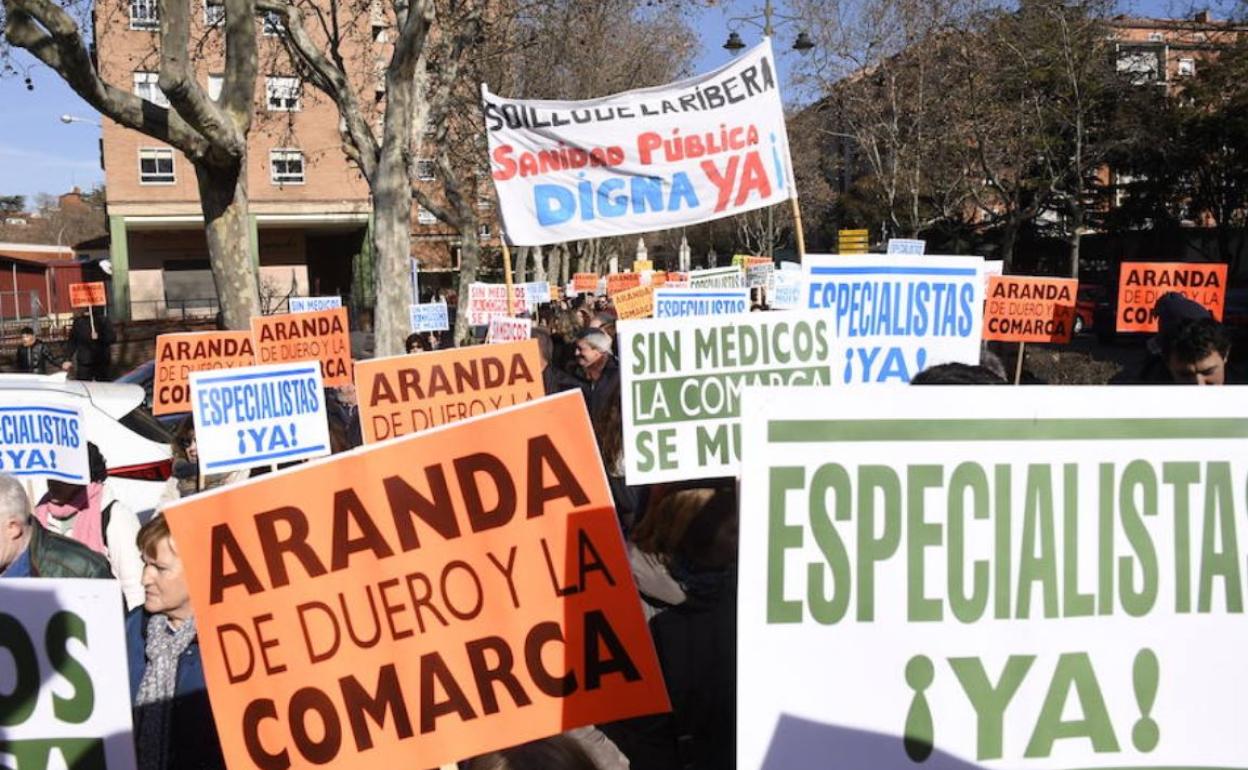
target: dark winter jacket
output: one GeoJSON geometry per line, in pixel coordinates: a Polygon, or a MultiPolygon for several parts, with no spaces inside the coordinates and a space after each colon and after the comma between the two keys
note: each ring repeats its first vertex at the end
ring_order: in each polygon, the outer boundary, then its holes
{"type": "Polygon", "coordinates": [[[59,367],[60,361],[53,355],[49,346],[41,340],[37,340],[29,347],[18,345],[16,356],[16,367],[19,372],[41,374],[46,374],[49,366],[54,368],[59,367]]]}
{"type": "Polygon", "coordinates": [[[49,531],[37,522],[33,522],[31,536],[28,549],[33,577],[60,578],[113,578],[107,558],[76,541],[49,531]]]}

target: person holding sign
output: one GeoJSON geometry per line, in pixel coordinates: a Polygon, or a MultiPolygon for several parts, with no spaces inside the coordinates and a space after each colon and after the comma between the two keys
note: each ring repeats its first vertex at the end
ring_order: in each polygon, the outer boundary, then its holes
{"type": "Polygon", "coordinates": [[[205,683],[195,623],[182,562],[163,515],[158,515],[140,529],[136,544],[143,554],[144,605],[127,615],[125,629],[139,770],[217,770],[225,767],[205,683]]]}
{"type": "Polygon", "coordinates": [[[75,317],[69,334],[67,360],[72,360],[76,368],[75,379],[86,381],[106,381],[110,380],[111,356],[111,346],[115,341],[115,333],[112,325],[104,314],[96,307],[87,307],[75,317]]]}
{"type": "Polygon", "coordinates": [[[41,526],[32,516],[29,500],[21,482],[8,474],[0,474],[0,578],[46,577],[112,578],[108,562],[104,557],[72,539],[55,534],[41,526]]]}

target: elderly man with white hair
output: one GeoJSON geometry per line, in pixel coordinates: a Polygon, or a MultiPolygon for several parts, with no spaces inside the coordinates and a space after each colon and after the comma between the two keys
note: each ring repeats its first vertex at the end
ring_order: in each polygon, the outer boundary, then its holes
{"type": "Polygon", "coordinates": [[[112,578],[107,559],[74,540],[52,533],[41,526],[33,516],[29,500],[21,482],[8,474],[0,474],[0,578],[27,577],[70,578],[112,578]]]}

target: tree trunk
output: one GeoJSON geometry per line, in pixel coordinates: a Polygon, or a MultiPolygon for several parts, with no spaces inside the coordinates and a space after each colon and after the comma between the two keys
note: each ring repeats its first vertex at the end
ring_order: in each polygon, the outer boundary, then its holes
{"type": "Polygon", "coordinates": [[[561,281],[561,275],[563,247],[560,243],[551,246],[548,252],[548,263],[547,272],[549,280],[562,283],[566,286],[566,281],[561,281]]]}
{"type": "Polygon", "coordinates": [[[374,315],[375,355],[379,357],[402,354],[409,330],[411,235],[410,228],[412,193],[401,151],[396,148],[383,152],[372,187],[374,208],[373,251],[375,258],[376,301],[374,315]]]}
{"type": "Polygon", "coordinates": [[[1071,217],[1071,233],[1068,239],[1068,253],[1070,277],[1078,280],[1080,271],[1081,233],[1084,220],[1084,214],[1081,206],[1076,205],[1071,217]]]}
{"type": "Polygon", "coordinates": [[[523,246],[515,250],[516,260],[514,264],[513,283],[520,284],[526,283],[526,275],[529,255],[531,251],[531,247],[523,246]]]}
{"type": "Polygon", "coordinates": [[[543,251],[541,246],[533,246],[533,264],[534,266],[533,273],[535,281],[541,281],[545,282],[547,279],[547,274],[543,251]]]}
{"type": "Polygon", "coordinates": [[[478,280],[481,256],[476,227],[462,227],[461,260],[458,285],[459,307],[457,312],[453,336],[457,345],[463,345],[469,340],[469,329],[467,309],[469,304],[469,286],[478,280]]]}
{"type": "Polygon", "coordinates": [[[1003,263],[1003,272],[1010,275],[1013,271],[1013,264],[1014,252],[1020,224],[1011,217],[1004,225],[999,255],[1003,263]]]}
{"type": "Polygon", "coordinates": [[[237,330],[249,330],[251,317],[260,314],[260,306],[257,274],[258,254],[253,262],[251,251],[249,201],[246,189],[245,158],[227,169],[196,163],[195,170],[202,207],[209,258],[225,328],[237,330]]]}

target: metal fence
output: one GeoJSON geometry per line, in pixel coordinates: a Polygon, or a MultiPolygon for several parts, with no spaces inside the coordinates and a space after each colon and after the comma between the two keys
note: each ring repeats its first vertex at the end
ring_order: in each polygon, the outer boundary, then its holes
{"type": "Polygon", "coordinates": [[[131,301],[131,318],[135,320],[180,320],[212,318],[218,314],[220,307],[217,297],[131,301]]]}

